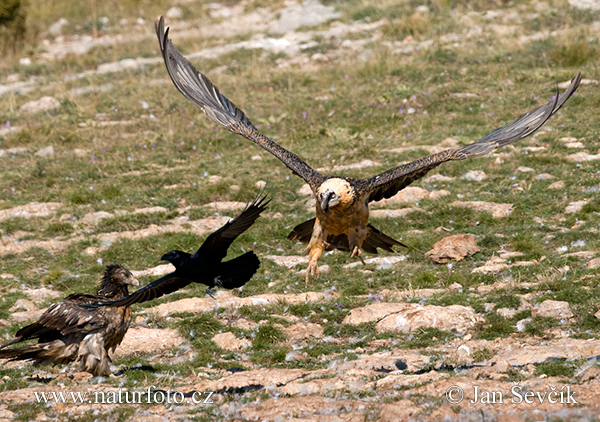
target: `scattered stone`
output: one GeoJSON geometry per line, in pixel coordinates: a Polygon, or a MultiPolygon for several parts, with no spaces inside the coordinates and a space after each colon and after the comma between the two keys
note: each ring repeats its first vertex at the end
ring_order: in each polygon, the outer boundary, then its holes
{"type": "Polygon", "coordinates": [[[221,176],[215,175],[213,175],[209,177],[209,183],[211,184],[215,184],[219,182],[223,179],[221,176]]]}
{"type": "Polygon", "coordinates": [[[294,31],[301,27],[308,27],[318,25],[331,19],[335,19],[341,16],[341,13],[336,11],[333,6],[326,6],[322,4],[317,0],[306,0],[299,4],[293,4],[279,11],[279,19],[270,23],[268,32],[275,34],[283,34],[294,31]]]}
{"type": "Polygon", "coordinates": [[[255,183],[255,187],[257,187],[259,189],[264,189],[266,187],[267,183],[266,181],[260,180],[255,183]]]}
{"type": "Polygon", "coordinates": [[[54,156],[55,152],[53,146],[50,145],[50,146],[43,148],[39,150],[34,154],[41,157],[50,157],[54,156]]]}
{"type": "Polygon", "coordinates": [[[234,334],[230,332],[223,333],[217,334],[211,339],[220,348],[232,351],[238,351],[243,350],[251,346],[251,341],[247,339],[238,339],[234,334]]]}
{"type": "Polygon", "coordinates": [[[364,322],[377,321],[376,330],[380,332],[396,331],[403,332],[414,332],[422,328],[434,327],[443,330],[463,333],[481,319],[471,308],[459,305],[453,305],[445,307],[430,305],[424,306],[413,303],[385,303],[381,302],[369,305],[351,310],[350,314],[343,320],[343,324],[357,325],[364,322]]]}
{"type": "Polygon", "coordinates": [[[411,401],[406,399],[402,399],[397,402],[385,404],[379,414],[379,418],[376,422],[390,422],[405,421],[410,419],[414,415],[421,411],[423,409],[421,407],[417,406],[411,401]]]}
{"type": "Polygon", "coordinates": [[[600,159],[600,153],[595,155],[590,154],[586,152],[579,152],[567,156],[568,159],[575,162],[581,162],[594,161],[600,159]]]}
{"type": "Polygon", "coordinates": [[[99,211],[95,212],[86,214],[81,218],[80,222],[84,224],[88,224],[93,225],[98,224],[99,221],[103,219],[110,218],[114,217],[114,215],[108,212],[102,211],[99,211]]]}
{"type": "Polygon", "coordinates": [[[420,208],[411,207],[410,208],[394,209],[380,209],[370,210],[368,214],[372,217],[383,218],[400,218],[404,217],[410,213],[416,211],[420,211],[420,208]]]}
{"type": "Polygon", "coordinates": [[[426,256],[437,263],[442,264],[454,261],[459,261],[480,251],[480,249],[477,245],[475,236],[471,234],[458,234],[443,238],[443,239],[435,243],[430,251],[426,253],[426,256]]]}
{"type": "MultiPolygon", "coordinates": [[[[377,257],[365,259],[365,264],[377,264],[377,270],[384,269],[390,269],[395,263],[406,260],[406,256],[395,256],[377,257]]],[[[343,268],[351,268],[363,266],[360,261],[355,262],[343,265],[343,268]]]]}
{"type": "Polygon", "coordinates": [[[548,189],[561,189],[565,188],[566,185],[565,184],[563,181],[558,181],[553,183],[548,186],[548,189]]]}
{"type": "Polygon", "coordinates": [[[176,7],[170,7],[165,14],[165,17],[170,20],[173,19],[180,19],[183,17],[183,13],[181,9],[182,8],[176,7]]]}
{"type": "Polygon", "coordinates": [[[546,300],[538,305],[532,308],[531,313],[532,317],[549,317],[559,319],[569,319],[575,316],[574,315],[568,302],[562,301],[546,300]]]}
{"type": "Polygon", "coordinates": [[[216,300],[209,298],[200,298],[196,297],[183,299],[172,302],[163,303],[154,307],[141,310],[141,312],[150,313],[159,318],[163,318],[175,313],[188,312],[196,314],[209,311],[213,311],[217,308],[221,307],[226,308],[237,308],[245,306],[266,306],[275,305],[283,303],[294,304],[303,304],[317,302],[330,299],[335,296],[334,292],[323,293],[319,292],[310,292],[295,294],[264,294],[246,297],[238,297],[225,290],[220,290],[215,294],[216,300]]]}
{"type": "Polygon", "coordinates": [[[42,302],[48,299],[62,297],[63,293],[50,289],[46,287],[42,287],[33,289],[30,288],[24,289],[23,292],[25,294],[32,300],[38,303],[42,302]]]}
{"type": "Polygon", "coordinates": [[[163,264],[144,270],[137,271],[132,269],[131,272],[134,277],[149,276],[162,277],[162,276],[175,271],[175,267],[171,263],[167,264],[163,264]]]}
{"type": "Polygon", "coordinates": [[[175,329],[168,329],[150,328],[138,326],[134,326],[129,329],[126,334],[121,345],[117,347],[113,356],[118,357],[140,354],[155,353],[165,349],[169,349],[182,344],[186,341],[175,329]]]}
{"type": "Polygon", "coordinates": [[[511,214],[513,205],[511,204],[497,203],[478,201],[455,201],[449,205],[452,206],[470,208],[480,212],[486,212],[491,213],[494,218],[498,218],[505,217],[511,214]]]}
{"type": "Polygon", "coordinates": [[[27,299],[18,299],[10,309],[9,307],[9,312],[14,312],[18,310],[24,310],[28,312],[32,312],[38,310],[37,306],[31,301],[27,299]]]}
{"type": "Polygon", "coordinates": [[[308,338],[322,338],[324,335],[324,330],[322,326],[318,324],[312,323],[298,323],[287,327],[284,329],[289,339],[289,341],[294,342],[308,338]]]}
{"type": "Polygon", "coordinates": [[[43,217],[47,217],[55,214],[56,211],[62,204],[53,202],[43,203],[33,202],[28,204],[8,209],[0,210],[0,221],[9,218],[18,218],[16,217],[24,218],[43,217]]]}
{"type": "Polygon", "coordinates": [[[546,173],[542,173],[536,176],[537,181],[538,180],[548,180],[554,178],[554,176],[550,174],[546,173]]]}
{"type": "Polygon", "coordinates": [[[471,181],[480,182],[484,180],[487,176],[484,171],[480,170],[474,170],[466,173],[463,177],[465,179],[471,181]]]}
{"type": "Polygon", "coordinates": [[[593,258],[587,263],[586,267],[590,269],[594,269],[600,267],[600,258],[593,258]]]}
{"type": "Polygon", "coordinates": [[[285,359],[286,362],[292,362],[305,361],[310,359],[304,354],[298,351],[292,350],[286,354],[285,359]]]}
{"type": "Polygon", "coordinates": [[[229,201],[222,201],[220,202],[211,202],[204,205],[211,208],[218,212],[225,211],[235,211],[244,209],[247,204],[243,202],[229,201]]]}
{"type": "Polygon", "coordinates": [[[377,206],[385,206],[406,203],[415,203],[424,199],[436,199],[450,194],[450,192],[445,190],[431,191],[418,187],[409,186],[400,191],[395,195],[388,199],[384,199],[376,202],[377,206]]]}
{"type": "Polygon", "coordinates": [[[312,196],[312,189],[311,189],[309,184],[303,184],[297,191],[298,194],[308,196],[312,196]]]}
{"type": "Polygon", "coordinates": [[[62,30],[62,27],[68,24],[68,20],[63,17],[60,18],[60,19],[51,25],[50,24],[49,30],[50,34],[56,37],[60,35],[62,30]]]}
{"type": "Polygon", "coordinates": [[[56,99],[52,97],[46,96],[38,100],[28,102],[21,106],[20,111],[26,114],[33,114],[38,113],[42,111],[47,111],[56,109],[60,107],[60,102],[56,99]]]}
{"type": "Polygon", "coordinates": [[[161,213],[168,213],[169,211],[167,208],[158,206],[154,206],[156,207],[148,207],[137,209],[132,212],[134,214],[142,214],[161,213]]]}
{"type": "Polygon", "coordinates": [[[569,204],[565,209],[565,213],[576,213],[580,212],[583,208],[589,201],[588,199],[584,199],[586,200],[582,200],[569,203],[569,204]]]}
{"type": "Polygon", "coordinates": [[[358,163],[356,163],[345,165],[338,165],[331,167],[326,167],[318,168],[317,171],[324,172],[338,172],[347,170],[352,169],[359,169],[377,166],[381,164],[370,160],[366,159],[358,163]]]}

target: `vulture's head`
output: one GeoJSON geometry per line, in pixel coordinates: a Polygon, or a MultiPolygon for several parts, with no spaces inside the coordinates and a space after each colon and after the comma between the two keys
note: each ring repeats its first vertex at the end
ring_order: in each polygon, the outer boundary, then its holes
{"type": "Polygon", "coordinates": [[[317,190],[317,200],[320,207],[325,213],[329,213],[331,211],[344,211],[357,199],[355,190],[348,181],[340,178],[327,179],[317,190]]]}
{"type": "Polygon", "coordinates": [[[128,269],[118,264],[107,265],[102,281],[102,285],[106,285],[108,283],[116,285],[126,285],[139,286],[139,282],[128,269]]]}

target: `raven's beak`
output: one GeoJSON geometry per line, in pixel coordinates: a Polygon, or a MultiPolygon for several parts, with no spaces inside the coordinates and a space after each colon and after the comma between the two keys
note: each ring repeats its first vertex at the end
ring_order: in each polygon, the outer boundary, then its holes
{"type": "Polygon", "coordinates": [[[160,259],[162,261],[169,261],[168,256],[169,254],[168,253],[163,255],[162,255],[160,259]]]}

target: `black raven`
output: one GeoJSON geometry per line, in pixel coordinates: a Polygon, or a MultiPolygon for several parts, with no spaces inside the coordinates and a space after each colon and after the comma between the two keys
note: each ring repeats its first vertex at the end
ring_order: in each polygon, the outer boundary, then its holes
{"type": "Polygon", "coordinates": [[[228,248],[236,238],[250,227],[264,210],[270,200],[265,202],[266,196],[259,195],[235,218],[211,234],[207,238],[197,251],[193,254],[177,250],[173,250],[162,256],[161,260],[170,261],[175,267],[175,271],[139,289],[128,296],[118,300],[89,305],[93,307],[102,306],[123,306],[148,301],[176,291],[194,282],[205,284],[207,288],[207,293],[212,297],[212,290],[215,286],[230,289],[240,287],[250,280],[260,266],[259,258],[251,251],[226,262],[221,262],[227,254],[228,248]]]}

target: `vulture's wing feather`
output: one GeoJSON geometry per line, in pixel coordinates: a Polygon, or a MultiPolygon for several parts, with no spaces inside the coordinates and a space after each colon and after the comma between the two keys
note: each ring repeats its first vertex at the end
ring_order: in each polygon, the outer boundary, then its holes
{"type": "Polygon", "coordinates": [[[474,143],[459,148],[446,150],[389,170],[374,177],[357,181],[357,188],[361,194],[369,194],[369,201],[376,201],[393,196],[399,191],[422,177],[429,171],[446,161],[459,160],[486,155],[497,148],[511,143],[530,135],[541,127],[565,102],[576,90],[581,80],[581,73],[573,78],[569,87],[566,91],[544,105],[530,111],[526,113],[511,123],[492,132],[474,143]]]}
{"type": "Polygon", "coordinates": [[[161,51],[170,77],[178,90],[190,101],[201,109],[211,118],[232,132],[243,136],[257,144],[280,160],[289,168],[313,187],[317,187],[325,180],[324,176],[314,170],[299,157],[269,139],[258,131],[253,125],[248,117],[234,104],[223,95],[219,91],[206,76],[196,70],[194,66],[181,54],[168,37],[169,29],[164,30],[164,18],[162,17],[154,23],[161,51]]]}

